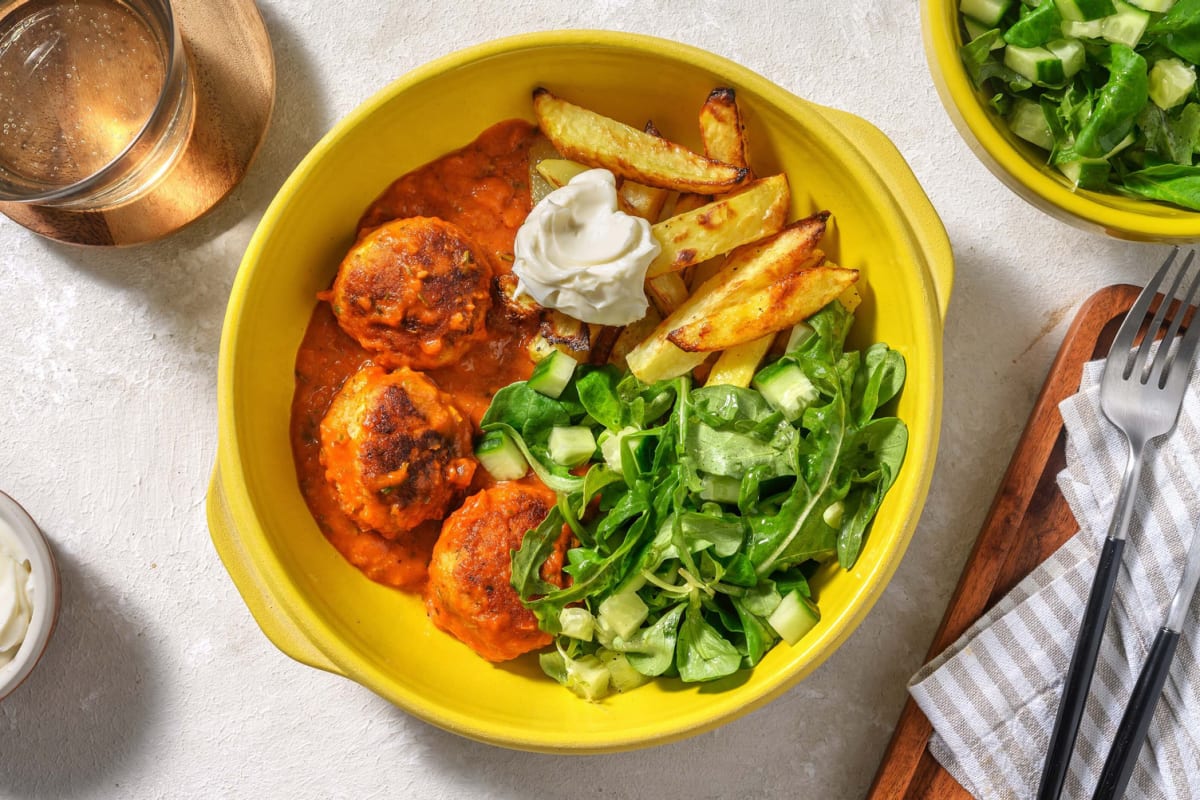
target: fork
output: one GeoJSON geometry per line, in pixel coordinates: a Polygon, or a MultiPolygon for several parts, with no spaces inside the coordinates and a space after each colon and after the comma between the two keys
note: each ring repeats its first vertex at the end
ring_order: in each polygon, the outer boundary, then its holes
{"type": "Polygon", "coordinates": [[[1179,252],[1175,248],[1139,296],[1121,324],[1110,350],[1100,386],[1101,410],[1128,441],[1128,454],[1126,467],[1106,539],[1089,596],[1055,720],[1037,796],[1039,800],[1057,800],[1062,791],[1091,682],[1120,567],[1127,531],[1132,515],[1146,444],[1173,430],[1182,407],[1183,396],[1200,333],[1200,319],[1181,335],[1179,330],[1200,286],[1200,274],[1188,279],[1185,298],[1175,303],[1196,254],[1190,252],[1174,275],[1169,289],[1159,304],[1136,351],[1133,346],[1138,333],[1146,323],[1152,302],[1164,283],[1179,252]],[[1169,327],[1155,353],[1151,352],[1165,321],[1169,327]],[[1171,346],[1179,338],[1179,348],[1171,346]]]}

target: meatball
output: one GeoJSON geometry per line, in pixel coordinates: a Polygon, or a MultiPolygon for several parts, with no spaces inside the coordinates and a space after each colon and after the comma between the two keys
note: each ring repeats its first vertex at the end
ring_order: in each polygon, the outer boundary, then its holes
{"type": "MultiPolygon", "coordinates": [[[[450,633],[491,662],[505,661],[549,644],[553,637],[539,630],[535,616],[521,602],[511,583],[511,551],[519,547],[525,532],[540,525],[555,504],[555,493],[538,482],[503,482],[474,495],[446,519],[433,552],[424,599],[430,616],[437,627],[450,633]]],[[[568,535],[565,530],[542,570],[544,579],[562,586],[562,566],[568,535]]]]}
{"type": "Polygon", "coordinates": [[[464,496],[477,467],[472,450],[472,427],[444,394],[425,376],[403,367],[392,372],[368,363],[351,376],[338,391],[320,425],[320,456],[327,480],[333,486],[341,509],[360,525],[393,540],[425,521],[443,517],[449,508],[464,496]]]}
{"type": "Polygon", "coordinates": [[[475,342],[486,338],[486,316],[491,303],[490,285],[493,272],[487,254],[458,227],[435,217],[415,217],[391,221],[368,233],[346,254],[331,290],[321,296],[330,301],[340,326],[366,349],[378,354],[381,363],[427,370],[457,361],[475,342]]]}

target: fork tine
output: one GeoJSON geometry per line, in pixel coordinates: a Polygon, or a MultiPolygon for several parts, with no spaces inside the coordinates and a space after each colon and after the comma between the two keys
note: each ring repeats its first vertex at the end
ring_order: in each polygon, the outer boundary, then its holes
{"type": "Polygon", "coordinates": [[[1144,334],[1134,359],[1133,369],[1126,372],[1127,377],[1132,374],[1137,381],[1144,384],[1149,380],[1150,372],[1153,365],[1150,361],[1150,353],[1153,348],[1165,316],[1178,290],[1184,276],[1185,269],[1180,269],[1174,273],[1169,291],[1163,292],[1163,298],[1144,334]]]}
{"type": "Polygon", "coordinates": [[[1125,318],[1114,339],[1110,352],[1114,354],[1127,354],[1127,360],[1122,371],[1122,377],[1127,379],[1132,372],[1134,360],[1132,349],[1134,340],[1141,327],[1152,300],[1163,282],[1178,251],[1177,246],[1171,252],[1160,268],[1140,294],[1125,318]]]}
{"type": "MultiPolygon", "coordinates": [[[[1180,298],[1178,308],[1160,345],[1150,371],[1149,380],[1160,388],[1165,386],[1174,361],[1182,356],[1183,343],[1178,350],[1173,352],[1172,345],[1184,319],[1191,308],[1200,280],[1200,271],[1196,275],[1192,276],[1185,296],[1180,298]]],[[[1180,271],[1181,276],[1188,271],[1194,256],[1193,250],[1184,261],[1180,271]]],[[[1182,359],[1186,365],[1191,361],[1190,356],[1182,359]]],[[[1191,328],[1197,327],[1194,321],[1191,328]]],[[[1163,302],[1170,303],[1171,299],[1163,302]]]]}
{"type": "Polygon", "coordinates": [[[1187,302],[1180,307],[1180,322],[1187,314],[1189,308],[1194,312],[1190,325],[1174,355],[1169,366],[1164,367],[1163,376],[1158,380],[1159,390],[1166,386],[1172,393],[1184,391],[1181,384],[1186,382],[1192,369],[1192,363],[1196,353],[1196,344],[1200,343],[1200,313],[1195,313],[1195,298],[1196,290],[1200,289],[1200,271],[1192,280],[1192,287],[1188,291],[1187,302]],[[1175,367],[1176,363],[1181,366],[1175,367]]]}

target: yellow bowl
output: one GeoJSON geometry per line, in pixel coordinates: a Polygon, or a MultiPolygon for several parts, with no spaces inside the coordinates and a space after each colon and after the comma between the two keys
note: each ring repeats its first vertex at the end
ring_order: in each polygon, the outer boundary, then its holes
{"type": "Polygon", "coordinates": [[[900,155],[882,134],[861,119],[800,100],[746,69],[700,50],[649,37],[604,32],[578,31],[534,34],[497,41],[454,54],[409,73],[369,100],[334,128],[296,169],[266,212],[241,264],[225,320],[219,366],[219,451],[207,507],[215,547],[256,620],[278,648],[299,661],[353,679],[422,719],[468,737],[514,748],[558,752],[604,752],[674,740],[715,726],[768,702],[809,673],[851,633],[883,590],[911,538],[929,486],[940,424],[942,323],[951,285],[953,258],[941,223],[900,155]],[[298,490],[287,431],[295,355],[319,290],[327,286],[353,235],[359,213],[393,178],[469,141],[491,124],[509,117],[531,118],[530,94],[537,85],[632,123],[652,117],[663,131],[697,147],[696,113],[712,87],[736,86],[752,140],[751,160],[762,174],[782,168],[792,177],[796,215],[828,207],[836,220],[828,242],[842,264],[862,268],[868,292],[856,335],[861,342],[883,339],[907,355],[910,375],[897,408],[912,430],[908,458],[852,572],[825,570],[815,582],[823,620],[796,647],[779,646],[751,673],[700,688],[664,680],[596,704],[581,701],[541,674],[533,655],[496,667],[428,623],[421,599],[371,583],[334,551],[315,525],[298,490]]]}
{"type": "Polygon", "coordinates": [[[959,56],[962,39],[957,0],[930,0],[921,4],[926,55],[939,95],[957,130],[978,157],[1001,181],[1029,203],[1056,218],[1083,229],[1102,232],[1120,239],[1154,242],[1193,242],[1200,238],[1200,214],[1154,202],[1075,188],[1056,168],[1048,165],[1045,152],[1014,135],[1004,120],[987,105],[991,95],[975,88],[959,56]]]}

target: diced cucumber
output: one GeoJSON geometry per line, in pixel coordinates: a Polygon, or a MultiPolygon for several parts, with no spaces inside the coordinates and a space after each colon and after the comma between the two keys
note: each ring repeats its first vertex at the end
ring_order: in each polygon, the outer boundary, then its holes
{"type": "Polygon", "coordinates": [[[608,597],[599,606],[598,621],[601,626],[611,631],[623,639],[628,639],[633,635],[647,618],[649,611],[647,606],[635,592],[622,592],[608,597]]]}
{"type": "Polygon", "coordinates": [[[559,624],[564,635],[582,641],[592,641],[595,623],[593,615],[584,607],[576,606],[568,606],[561,610],[559,616],[559,624]]]}
{"type": "Polygon", "coordinates": [[[1175,107],[1186,99],[1196,84],[1197,77],[1193,67],[1179,59],[1167,57],[1156,62],[1149,72],[1149,94],[1154,103],[1165,110],[1175,107]]]}
{"type": "Polygon", "coordinates": [[[553,398],[558,398],[569,382],[577,365],[575,359],[560,350],[553,350],[549,355],[536,364],[528,381],[528,386],[541,394],[553,398]]]}
{"type": "Polygon", "coordinates": [[[1139,8],[1149,12],[1160,13],[1164,13],[1170,10],[1175,4],[1176,0],[1126,0],[1131,4],[1139,8]]]}
{"type": "Polygon", "coordinates": [[[1044,47],[1026,48],[1010,45],[1005,48],[1004,64],[1011,69],[1037,84],[1045,86],[1061,85],[1065,80],[1065,72],[1062,60],[1044,47]]]}
{"type": "Polygon", "coordinates": [[[566,687],[580,697],[587,700],[597,700],[608,694],[610,679],[610,672],[596,655],[586,655],[576,659],[567,660],[566,666],[566,687]]]}
{"type": "Polygon", "coordinates": [[[1077,188],[1090,189],[1100,189],[1106,185],[1110,169],[1110,165],[1107,159],[1090,159],[1082,158],[1077,160],[1058,164],[1056,166],[1077,188]]]}
{"type": "Polygon", "coordinates": [[[793,590],[783,598],[779,605],[767,619],[768,624],[784,640],[793,646],[818,623],[820,618],[819,611],[811,601],[801,595],[798,590],[793,590]]]}
{"type": "Polygon", "coordinates": [[[1064,20],[1061,26],[1061,32],[1064,38],[1077,38],[1098,39],[1102,37],[1103,31],[1103,19],[1097,19],[1095,20],[1082,21],[1064,20]]]}
{"type": "Polygon", "coordinates": [[[706,500],[729,504],[735,504],[739,501],[741,483],[739,479],[730,476],[712,475],[705,474],[701,478],[701,488],[699,493],[702,500],[706,500]]]}
{"type": "Polygon", "coordinates": [[[819,397],[819,392],[800,367],[792,363],[777,362],[760,371],[752,381],[753,387],[758,390],[772,407],[779,411],[791,422],[800,418],[806,408],[819,397]]]}
{"type": "Polygon", "coordinates": [[[504,432],[493,431],[484,435],[475,449],[476,457],[492,477],[498,481],[516,480],[524,476],[528,470],[528,465],[516,442],[504,432]]]}
{"type": "Polygon", "coordinates": [[[622,472],[622,467],[620,453],[621,442],[624,437],[632,433],[636,433],[638,429],[634,427],[628,427],[616,432],[606,430],[601,432],[598,442],[602,455],[608,467],[617,472],[622,472]]]}
{"type": "Polygon", "coordinates": [[[1124,44],[1131,48],[1136,47],[1149,23],[1150,13],[1118,0],[1112,0],[1117,12],[1102,19],[1102,38],[1110,42],[1124,44]]]}
{"type": "Polygon", "coordinates": [[[596,450],[596,442],[591,429],[585,426],[564,426],[552,428],[548,441],[548,452],[552,460],[561,465],[572,467],[589,460],[596,450]]]}
{"type": "Polygon", "coordinates": [[[606,649],[601,649],[596,654],[610,673],[610,682],[613,688],[620,692],[625,692],[646,684],[651,678],[637,671],[631,664],[623,653],[606,649]]]}
{"type": "Polygon", "coordinates": [[[1053,136],[1040,104],[1023,98],[1017,98],[1008,119],[1008,125],[1015,135],[1033,144],[1046,150],[1052,150],[1054,143],[1053,136]]]}
{"type": "Polygon", "coordinates": [[[805,342],[815,334],[814,329],[808,324],[802,321],[796,324],[790,333],[786,347],[785,352],[790,353],[799,348],[805,342]]]}
{"type": "Polygon", "coordinates": [[[1071,38],[1064,38],[1051,41],[1045,45],[1046,49],[1062,61],[1064,78],[1069,80],[1086,65],[1086,50],[1083,44],[1079,39],[1071,38]]]}
{"type": "Polygon", "coordinates": [[[1060,33],[1061,17],[1053,0],[1041,0],[1033,10],[1025,14],[1003,34],[1003,38],[1007,43],[1025,47],[1039,46],[1059,37],[1060,33]]]}
{"type": "Polygon", "coordinates": [[[1066,20],[1080,21],[1097,19],[1114,14],[1115,10],[1112,0],[1056,0],[1059,13],[1066,20]]]}
{"type": "Polygon", "coordinates": [[[965,16],[971,18],[992,29],[997,26],[1011,5],[1012,0],[960,0],[959,11],[965,16]]]}
{"type": "Polygon", "coordinates": [[[836,529],[840,529],[844,517],[845,505],[842,500],[837,500],[826,507],[822,515],[823,521],[832,528],[836,529]]]}

